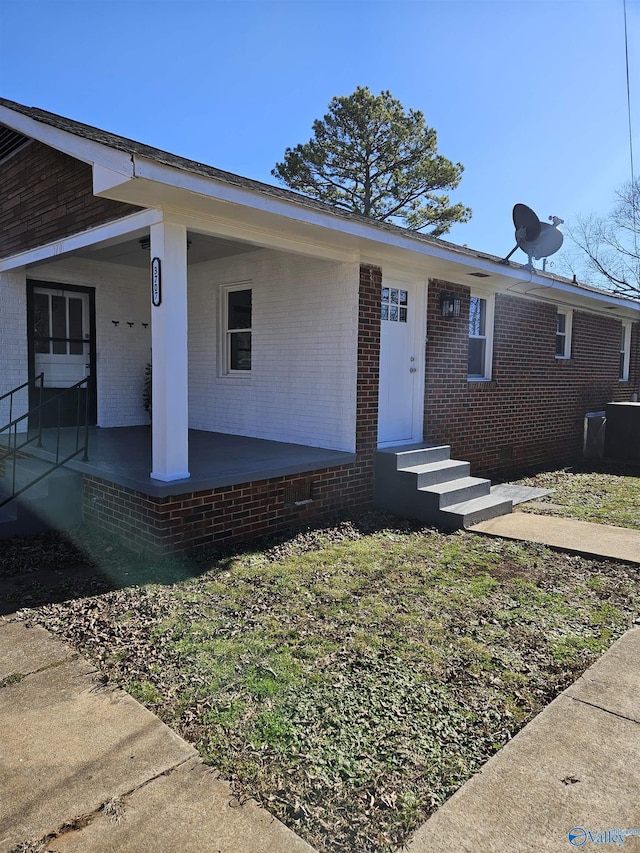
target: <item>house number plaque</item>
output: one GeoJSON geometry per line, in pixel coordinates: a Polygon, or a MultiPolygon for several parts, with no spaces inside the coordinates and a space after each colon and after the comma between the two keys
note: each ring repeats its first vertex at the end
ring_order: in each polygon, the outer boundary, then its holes
{"type": "Polygon", "coordinates": [[[161,259],[156,257],[152,259],[151,271],[152,304],[156,307],[160,305],[162,300],[161,285],[161,259]]]}

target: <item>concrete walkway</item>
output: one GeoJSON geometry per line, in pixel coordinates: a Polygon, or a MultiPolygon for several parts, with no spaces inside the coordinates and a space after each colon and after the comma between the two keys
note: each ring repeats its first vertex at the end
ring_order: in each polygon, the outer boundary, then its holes
{"type": "Polygon", "coordinates": [[[588,556],[608,558],[640,564],[640,530],[636,530],[580,521],[573,519],[539,515],[521,511],[515,512],[482,522],[469,528],[472,531],[489,535],[535,542],[588,556]]]}
{"type": "Polygon", "coordinates": [[[202,763],[194,749],[122,690],[101,686],[93,666],[43,629],[0,618],[0,853],[8,853],[23,843],[49,837],[43,850],[59,853],[216,853],[309,853],[313,849],[255,803],[239,804],[224,781],[202,763]]]}

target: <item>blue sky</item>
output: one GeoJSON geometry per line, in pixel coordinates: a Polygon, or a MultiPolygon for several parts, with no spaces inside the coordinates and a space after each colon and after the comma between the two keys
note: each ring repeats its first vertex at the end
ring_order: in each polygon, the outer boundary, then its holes
{"type": "MultiPolygon", "coordinates": [[[[406,106],[424,111],[427,123],[437,131],[439,153],[465,166],[462,182],[452,198],[473,207],[472,221],[454,227],[446,239],[503,256],[513,247],[512,204],[526,202],[544,221],[551,213],[570,221],[579,213],[604,213],[612,206],[614,190],[630,178],[623,8],[620,0],[263,0],[0,0],[0,95],[24,104],[37,106],[254,179],[275,183],[269,172],[287,147],[309,140],[313,120],[323,115],[332,96],[347,94],[362,84],[376,93],[386,88],[406,106]]],[[[636,173],[640,172],[640,0],[627,0],[627,11],[636,173]]]]}

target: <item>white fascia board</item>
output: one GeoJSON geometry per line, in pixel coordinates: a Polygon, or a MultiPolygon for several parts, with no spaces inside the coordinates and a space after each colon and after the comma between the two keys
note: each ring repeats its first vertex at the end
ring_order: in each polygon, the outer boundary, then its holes
{"type": "Polygon", "coordinates": [[[343,262],[358,262],[359,254],[356,248],[346,248],[326,242],[308,240],[300,235],[280,229],[276,231],[258,227],[254,225],[244,225],[236,220],[229,220],[212,215],[208,216],[174,208],[166,207],[162,210],[166,221],[184,225],[188,230],[213,236],[241,241],[259,248],[278,250],[300,255],[318,257],[324,260],[343,262]]]}
{"type": "Polygon", "coordinates": [[[102,225],[0,260],[0,272],[16,269],[73,252],[90,246],[106,245],[110,241],[138,232],[145,233],[152,224],[162,221],[163,215],[161,211],[147,210],[102,225]]]}
{"type": "Polygon", "coordinates": [[[640,303],[617,295],[590,291],[568,282],[561,281],[540,276],[530,278],[526,277],[521,278],[522,289],[517,290],[513,289],[513,293],[519,295],[543,301],[552,302],[558,305],[571,307],[611,316],[624,316],[636,320],[640,320],[640,303]]]}
{"type": "MultiPolygon", "coordinates": [[[[358,221],[346,219],[327,212],[316,210],[289,200],[274,197],[253,189],[231,185],[215,179],[184,171],[143,158],[135,157],[135,176],[229,203],[298,221],[308,225],[324,228],[358,240],[353,249],[359,249],[361,259],[384,265],[390,249],[398,259],[397,251],[411,253],[416,260],[427,258],[443,263],[457,271],[456,280],[471,287],[482,282],[484,287],[500,292],[507,282],[526,287],[525,294],[539,288],[539,292],[552,290],[562,299],[578,305],[608,306],[639,314],[640,307],[632,301],[604,293],[586,291],[575,285],[540,275],[524,267],[514,267],[492,259],[425,242],[358,221]],[[468,271],[486,271],[494,281],[482,278],[472,283],[468,271]],[[365,248],[361,241],[369,245],[370,251],[365,248]]],[[[228,229],[227,236],[240,236],[234,224],[228,229]]],[[[274,234],[265,230],[265,241],[274,234]]],[[[439,263],[440,269],[435,274],[446,275],[439,263]]],[[[328,244],[326,238],[318,243],[328,244]]],[[[282,246],[286,247],[286,241],[283,237],[282,246]]],[[[252,235],[247,231],[246,240],[252,235]]]]}
{"type": "MultiPolygon", "coordinates": [[[[257,190],[225,183],[213,177],[202,176],[135,156],[134,161],[135,177],[167,185],[216,200],[261,211],[275,216],[284,217],[374,244],[381,244],[428,256],[459,263],[463,262],[474,268],[478,267],[478,258],[460,255],[448,248],[418,241],[406,235],[389,232],[370,224],[344,218],[333,213],[317,210],[292,200],[278,198],[257,190]]],[[[135,203],[141,202],[121,196],[120,200],[135,203]]]]}
{"type": "Polygon", "coordinates": [[[93,194],[96,196],[102,196],[109,197],[108,192],[132,180],[132,176],[105,167],[98,163],[94,163],[92,168],[93,188],[93,194]]]}
{"type": "Polygon", "coordinates": [[[0,105],[0,122],[30,138],[37,140],[59,151],[88,164],[98,164],[113,172],[129,177],[133,177],[133,167],[132,158],[130,154],[57,128],[0,105]]]}

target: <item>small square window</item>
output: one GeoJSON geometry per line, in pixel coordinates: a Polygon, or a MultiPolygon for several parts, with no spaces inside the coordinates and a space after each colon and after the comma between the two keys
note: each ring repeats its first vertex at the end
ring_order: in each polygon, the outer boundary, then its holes
{"type": "Polygon", "coordinates": [[[407,323],[408,319],[408,291],[395,288],[383,287],[381,290],[381,320],[385,321],[407,323]]]}

